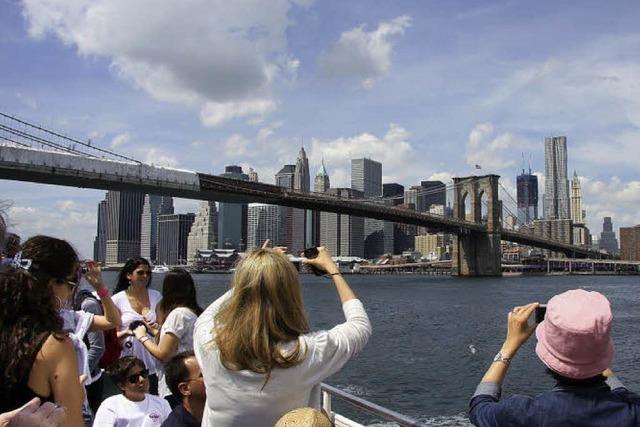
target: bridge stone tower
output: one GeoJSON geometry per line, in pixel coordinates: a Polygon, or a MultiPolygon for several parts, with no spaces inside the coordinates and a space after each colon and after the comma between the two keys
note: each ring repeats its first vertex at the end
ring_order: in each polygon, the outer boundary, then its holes
{"type": "Polygon", "coordinates": [[[499,176],[493,175],[454,178],[454,218],[466,220],[481,224],[486,224],[487,232],[478,232],[468,230],[454,238],[452,253],[452,274],[469,277],[480,276],[501,276],[501,203],[498,199],[498,188],[499,176]],[[483,199],[486,200],[486,216],[482,215],[483,199]]]}

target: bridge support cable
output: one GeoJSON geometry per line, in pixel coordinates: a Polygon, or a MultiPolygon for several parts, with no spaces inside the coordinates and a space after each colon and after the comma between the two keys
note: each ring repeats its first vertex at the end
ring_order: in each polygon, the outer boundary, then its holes
{"type": "Polygon", "coordinates": [[[21,131],[9,125],[0,125],[9,129],[13,132],[17,132],[23,134],[26,139],[34,139],[39,140],[39,143],[65,151],[95,157],[99,156],[75,149],[74,146],[67,146],[63,143],[78,144],[84,147],[107,155],[116,158],[140,164],[144,163],[131,157],[125,156],[110,150],[104,149],[91,144],[59,133],[35,124],[17,118],[8,114],[0,112],[0,118],[3,118],[8,123],[20,124],[25,128],[25,131],[21,131]],[[46,138],[39,137],[26,130],[28,128],[30,128],[60,140],[58,142],[54,142],[46,138]]]}
{"type": "Polygon", "coordinates": [[[12,135],[20,137],[38,144],[73,154],[89,156],[89,157],[96,158],[96,156],[86,152],[72,148],[49,141],[44,139],[24,132],[19,130],[10,128],[0,124],[0,130],[7,132],[12,135]]]}

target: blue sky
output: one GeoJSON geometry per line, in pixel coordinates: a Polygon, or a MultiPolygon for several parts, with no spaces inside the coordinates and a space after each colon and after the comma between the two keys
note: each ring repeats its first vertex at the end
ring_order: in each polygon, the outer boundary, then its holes
{"type": "MultiPolygon", "coordinates": [[[[543,136],[567,135],[570,168],[581,175],[588,226],[599,234],[603,215],[613,216],[615,227],[640,224],[640,179],[637,166],[640,152],[640,7],[635,1],[518,2],[514,1],[377,1],[248,0],[239,1],[7,0],[0,2],[0,110],[145,161],[218,174],[227,163],[256,168],[262,181],[270,183],[282,164],[293,163],[301,141],[309,152],[312,176],[324,156],[334,187],[349,185],[349,158],[367,156],[383,162],[384,181],[413,185],[424,179],[468,175],[480,163],[483,172],[500,174],[506,187],[513,188],[523,152],[531,156],[533,170],[543,173],[543,136]]],[[[0,198],[11,200],[10,221],[20,234],[46,233],[69,238],[85,256],[90,256],[100,192],[0,180],[0,198]]],[[[179,210],[194,210],[195,202],[178,200],[179,210]]]]}

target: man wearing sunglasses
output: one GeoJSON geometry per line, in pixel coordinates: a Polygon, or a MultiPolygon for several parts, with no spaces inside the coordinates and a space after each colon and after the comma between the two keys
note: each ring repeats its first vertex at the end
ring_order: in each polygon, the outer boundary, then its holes
{"type": "Polygon", "coordinates": [[[157,396],[149,394],[149,372],[141,360],[133,356],[127,356],[118,360],[109,372],[122,394],[109,397],[102,403],[97,412],[93,427],[142,427],[161,426],[172,410],[167,401],[157,396]]]}
{"type": "Polygon", "coordinates": [[[177,354],[165,365],[165,378],[167,385],[171,391],[174,399],[179,403],[174,409],[167,419],[162,425],[162,427],[198,427],[201,425],[206,397],[206,390],[201,370],[193,351],[188,351],[177,354]]]}

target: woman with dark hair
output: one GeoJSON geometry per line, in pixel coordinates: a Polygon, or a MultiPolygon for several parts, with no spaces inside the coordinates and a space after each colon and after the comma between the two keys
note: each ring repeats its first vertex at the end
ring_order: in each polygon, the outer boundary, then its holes
{"type": "Polygon", "coordinates": [[[140,341],[135,338],[133,331],[138,324],[144,324],[154,336],[157,332],[156,313],[156,307],[162,297],[158,291],[149,288],[151,281],[151,265],[144,257],[128,259],[118,275],[117,282],[114,292],[113,300],[121,314],[121,326],[118,332],[118,336],[122,343],[121,357],[128,356],[134,356],[141,360],[149,371],[150,394],[158,395],[158,379],[155,358],[148,352],[140,341]]]}
{"type": "Polygon", "coordinates": [[[340,273],[329,252],[323,247],[317,248],[317,257],[304,261],[323,271],[331,278],[339,296],[346,321],[329,330],[311,332],[304,309],[298,271],[281,251],[268,249],[265,244],[263,249],[249,252],[236,268],[229,291],[209,306],[197,320],[194,332],[194,350],[204,377],[207,397],[202,426],[228,427],[233,426],[273,426],[279,418],[291,410],[302,407],[319,407],[319,383],[342,368],[350,358],[364,348],[371,333],[371,325],[363,306],[340,273]]]}
{"type": "Polygon", "coordinates": [[[5,301],[0,306],[0,374],[3,380],[0,384],[0,412],[17,408],[37,397],[44,401],[53,401],[66,408],[68,425],[75,426],[83,425],[81,410],[84,394],[79,375],[88,373],[85,348],[82,339],[87,330],[103,330],[115,327],[119,321],[119,314],[103,285],[99,266],[91,261],[84,263],[88,270],[84,277],[96,290],[103,300],[106,316],[96,316],[88,313],[71,311],[67,308],[80,276],[80,266],[76,252],[67,241],[45,236],[36,236],[27,240],[22,247],[22,252],[13,259],[11,267],[0,273],[0,301],[5,301]]]}
{"type": "Polygon", "coordinates": [[[134,331],[135,336],[145,348],[160,362],[157,366],[159,379],[159,395],[165,397],[172,395],[164,380],[163,367],[175,354],[186,351],[193,351],[193,331],[195,322],[203,310],[197,303],[196,289],[192,276],[184,269],[177,268],[171,270],[164,278],[162,289],[162,298],[156,309],[158,323],[162,325],[156,340],[149,338],[147,328],[143,325],[138,326],[134,331]]]}
{"type": "Polygon", "coordinates": [[[148,370],[140,359],[132,356],[127,356],[120,359],[109,369],[109,373],[122,393],[108,398],[103,401],[96,414],[93,427],[143,427],[160,426],[171,412],[168,402],[160,397],[149,394],[148,370]]]}

